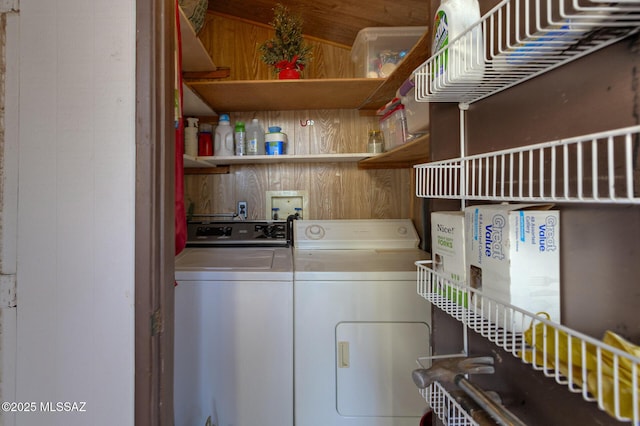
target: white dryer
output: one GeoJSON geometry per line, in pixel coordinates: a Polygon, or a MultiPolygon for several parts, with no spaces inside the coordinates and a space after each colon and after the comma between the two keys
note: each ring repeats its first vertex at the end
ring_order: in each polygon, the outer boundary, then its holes
{"type": "Polygon", "coordinates": [[[430,304],[416,294],[416,261],[430,259],[429,254],[418,249],[419,239],[411,220],[301,220],[294,223],[294,332],[295,426],[331,425],[336,426],[416,426],[428,406],[411,380],[411,372],[417,367],[416,357],[430,355],[430,304]]]}

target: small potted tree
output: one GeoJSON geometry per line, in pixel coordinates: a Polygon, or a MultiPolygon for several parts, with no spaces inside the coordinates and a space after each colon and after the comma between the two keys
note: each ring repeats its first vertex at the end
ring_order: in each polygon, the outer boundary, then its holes
{"type": "Polygon", "coordinates": [[[303,43],[302,28],[303,19],[298,15],[292,15],[289,11],[287,7],[279,2],[274,8],[274,18],[270,23],[275,31],[275,37],[266,41],[258,47],[262,55],[261,59],[267,64],[273,66],[273,70],[277,73],[279,79],[299,79],[301,72],[307,63],[311,58],[311,47],[303,43]]]}

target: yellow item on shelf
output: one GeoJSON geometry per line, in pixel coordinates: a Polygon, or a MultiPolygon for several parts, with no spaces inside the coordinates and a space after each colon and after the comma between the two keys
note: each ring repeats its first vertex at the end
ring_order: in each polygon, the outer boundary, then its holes
{"type": "MultiPolygon", "coordinates": [[[[560,363],[569,364],[569,359],[568,352],[571,347],[571,366],[581,368],[583,365],[582,349],[583,341],[577,338],[568,336],[565,332],[547,324],[540,322],[534,326],[527,329],[524,333],[524,337],[527,344],[547,354],[547,363],[556,363],[556,347],[558,354],[558,359],[560,363]],[[534,337],[534,328],[535,330],[535,340],[534,337]]],[[[584,342],[586,355],[586,365],[587,369],[597,369],[596,348],[594,345],[584,342]]],[[[549,320],[549,315],[545,312],[537,314],[549,320]]]]}
{"type": "MultiPolygon", "coordinates": [[[[619,412],[616,414],[615,392],[616,380],[612,372],[615,370],[614,359],[614,353],[603,349],[602,354],[603,362],[611,373],[604,372],[599,379],[597,371],[590,371],[588,376],[587,387],[590,393],[596,396],[599,394],[598,383],[600,382],[602,389],[602,402],[607,413],[615,417],[633,418],[633,368],[634,364],[631,360],[621,357],[617,357],[618,361],[618,384],[619,394],[618,398],[619,402],[619,412]]],[[[628,353],[640,359],[640,347],[632,344],[613,332],[607,331],[602,341],[612,347],[628,353]]],[[[640,366],[635,362],[636,384],[636,388],[637,406],[640,407],[640,366]]],[[[636,418],[640,417],[640,413],[636,413],[636,418]]]]}
{"type": "MultiPolygon", "coordinates": [[[[613,417],[634,419],[633,406],[633,373],[635,365],[636,383],[636,398],[640,398],[640,364],[624,357],[617,356],[611,351],[567,334],[555,327],[540,322],[531,326],[523,333],[525,342],[531,347],[518,355],[526,362],[556,370],[579,386],[583,386],[586,380],[588,391],[600,401],[605,411],[613,417]],[[618,389],[617,405],[616,403],[616,384],[618,389]],[[598,368],[598,356],[600,360],[600,368],[598,368]]],[[[607,331],[601,341],[605,344],[640,359],[640,347],[627,341],[612,331],[607,331]]],[[[537,315],[549,318],[544,312],[537,315]]],[[[640,417],[640,413],[636,413],[635,418],[640,417]]],[[[640,399],[636,405],[640,407],[640,399]]]]}

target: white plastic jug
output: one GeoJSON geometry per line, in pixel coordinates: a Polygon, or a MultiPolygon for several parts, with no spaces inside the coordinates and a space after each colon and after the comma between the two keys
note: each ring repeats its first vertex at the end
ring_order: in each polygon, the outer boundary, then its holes
{"type": "Polygon", "coordinates": [[[265,145],[266,155],[283,155],[287,153],[287,135],[281,132],[281,128],[277,126],[272,126],[268,128],[269,132],[265,134],[265,145]]]}
{"type": "Polygon", "coordinates": [[[234,149],[233,130],[230,125],[229,116],[225,114],[221,114],[218,125],[216,128],[214,138],[214,156],[234,156],[234,149]]]}
{"type": "Polygon", "coordinates": [[[480,18],[480,10],[478,0],[442,0],[440,6],[437,10],[434,19],[434,25],[435,29],[432,50],[434,54],[442,49],[446,49],[433,64],[434,69],[430,70],[432,77],[432,91],[436,92],[452,85],[458,85],[471,86],[481,81],[485,70],[484,44],[482,30],[479,24],[480,18]],[[454,40],[464,33],[463,39],[454,40]],[[474,28],[466,32],[470,27],[474,28]]]}

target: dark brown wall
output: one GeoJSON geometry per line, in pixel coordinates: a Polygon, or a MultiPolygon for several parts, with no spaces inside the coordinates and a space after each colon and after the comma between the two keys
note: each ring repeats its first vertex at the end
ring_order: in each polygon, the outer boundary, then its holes
{"type": "MultiPolygon", "coordinates": [[[[639,43],[636,38],[630,38],[502,93],[472,104],[467,113],[468,136],[466,142],[467,155],[558,139],[639,124],[638,85],[640,69],[639,43]]],[[[561,214],[561,301],[562,323],[576,330],[600,339],[606,329],[615,331],[635,343],[640,343],[640,323],[637,312],[640,301],[640,261],[640,206],[590,205],[561,204],[557,206],[561,214]]],[[[529,425],[565,425],[620,424],[596,408],[596,404],[587,402],[538,372],[471,332],[470,347],[471,354],[493,354],[498,362],[496,375],[473,379],[487,388],[497,389],[512,404],[511,408],[529,425]]],[[[459,111],[456,104],[431,104],[431,156],[435,160],[459,156],[459,111]]],[[[436,352],[443,355],[461,350],[461,329],[458,323],[436,309],[434,313],[434,343],[436,352]]],[[[429,205],[432,210],[459,209],[459,203],[446,200],[430,200],[429,205]]],[[[634,166],[638,171],[638,144],[636,140],[636,162],[634,166]]],[[[488,9],[487,2],[481,1],[483,12],[488,9]]],[[[440,2],[434,0],[432,6],[434,11],[440,2]]]]}

